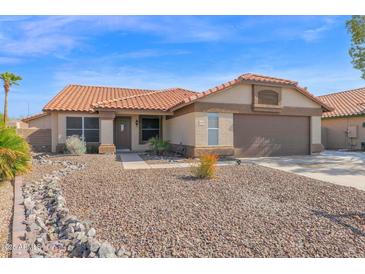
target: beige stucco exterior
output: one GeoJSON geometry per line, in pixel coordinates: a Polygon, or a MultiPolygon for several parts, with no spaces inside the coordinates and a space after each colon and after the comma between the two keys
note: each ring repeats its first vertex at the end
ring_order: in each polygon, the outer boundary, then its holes
{"type": "Polygon", "coordinates": [[[131,117],[131,137],[132,135],[131,142],[131,149],[134,151],[143,151],[148,149],[149,145],[147,144],[140,144],[139,141],[139,125],[136,125],[136,120],[140,119],[139,118],[139,115],[134,115],[132,116],[131,117]]]}
{"type": "Polygon", "coordinates": [[[114,132],[114,120],[112,119],[100,119],[100,143],[107,145],[111,145],[114,144],[114,140],[113,136],[114,132]]]}
{"type": "Polygon", "coordinates": [[[319,116],[312,116],[311,119],[311,123],[310,121],[311,128],[310,133],[311,131],[311,143],[314,144],[321,144],[321,117],[319,116]]]}
{"type": "MultiPolygon", "coordinates": [[[[48,115],[31,121],[30,126],[35,126],[41,128],[52,128],[52,151],[56,151],[57,144],[64,144],[66,140],[66,117],[100,117],[100,144],[110,147],[114,145],[114,118],[120,116],[127,116],[131,118],[131,149],[134,151],[143,151],[149,149],[149,144],[140,144],[139,140],[140,134],[140,128],[139,123],[140,115],[152,115],[161,116],[162,128],[162,136],[164,140],[168,140],[172,144],[182,144],[190,147],[201,148],[211,148],[208,143],[208,109],[199,109],[195,108],[175,116],[171,115],[173,113],[130,111],[113,111],[113,115],[108,116],[108,113],[66,112],[52,112],[48,115]]],[[[218,145],[213,147],[233,148],[234,144],[234,115],[241,106],[251,108],[253,101],[253,86],[250,84],[241,84],[197,100],[197,103],[204,103],[209,105],[220,104],[225,105],[224,111],[216,111],[219,115],[219,126],[218,145]]],[[[280,108],[290,107],[290,114],[281,114],[285,115],[307,116],[310,120],[310,139],[312,145],[321,145],[321,118],[318,113],[321,113],[321,106],[308,98],[295,89],[288,87],[280,87],[280,108]],[[303,112],[302,109],[315,110],[315,115],[310,112],[303,112]],[[292,113],[300,109],[300,107],[302,112],[292,113]]],[[[336,125],[334,130],[343,132],[347,126],[342,126],[336,125]]],[[[329,144],[336,143],[342,144],[344,140],[329,140],[329,144]]],[[[257,114],[274,115],[278,115],[281,113],[259,113],[257,114]]],[[[365,139],[365,130],[359,137],[365,139]]],[[[333,123],[325,121],[323,126],[333,123]]]]}
{"type": "Polygon", "coordinates": [[[216,93],[208,96],[199,100],[201,102],[217,103],[236,104],[251,104],[252,102],[252,85],[246,84],[241,84],[216,93]]]}
{"type": "MultiPolygon", "coordinates": [[[[199,102],[219,103],[234,104],[252,104],[253,100],[252,95],[252,85],[248,84],[240,84],[214,94],[208,96],[199,100],[199,102]]],[[[320,109],[321,106],[308,98],[293,88],[287,87],[282,87],[281,90],[281,103],[283,107],[293,107],[312,108],[316,108],[320,109]]]]}
{"type": "MultiPolygon", "coordinates": [[[[218,113],[219,117],[218,118],[218,125],[219,129],[218,134],[218,146],[222,146],[226,147],[229,146],[233,146],[233,113],[218,113]]],[[[195,112],[195,133],[196,131],[195,138],[195,147],[208,147],[208,113],[204,112],[195,112]]]]}
{"type": "Polygon", "coordinates": [[[361,142],[365,142],[365,129],[362,124],[365,123],[365,116],[359,116],[361,117],[337,118],[332,118],[322,119],[323,138],[322,138],[325,148],[330,149],[361,149],[361,142]],[[349,127],[355,127],[357,137],[353,138],[350,138],[347,133],[349,127]]]}
{"type": "Polygon", "coordinates": [[[316,108],[320,109],[322,107],[321,106],[308,98],[293,88],[282,88],[282,105],[288,107],[293,107],[312,108],[316,108]]]}
{"type": "Polygon", "coordinates": [[[181,143],[185,145],[194,146],[195,144],[195,114],[196,113],[192,112],[187,114],[176,117],[172,119],[168,119],[164,121],[165,123],[165,133],[166,131],[165,139],[170,141],[173,144],[179,144],[181,143]]]}
{"type": "Polygon", "coordinates": [[[51,124],[52,118],[51,120],[51,115],[48,115],[44,116],[31,120],[28,122],[28,126],[31,128],[49,129],[51,128],[51,124]]]}

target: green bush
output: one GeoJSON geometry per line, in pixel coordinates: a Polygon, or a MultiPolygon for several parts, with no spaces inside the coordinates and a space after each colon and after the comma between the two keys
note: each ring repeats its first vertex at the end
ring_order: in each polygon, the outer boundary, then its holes
{"type": "Polygon", "coordinates": [[[25,139],[18,135],[15,129],[11,128],[0,127],[0,181],[13,179],[17,175],[23,174],[31,169],[31,160],[30,149],[28,144],[25,139]]]}
{"type": "Polygon", "coordinates": [[[158,155],[162,155],[169,149],[170,145],[169,141],[166,141],[156,137],[152,137],[154,138],[149,139],[149,143],[152,150],[158,155]]]}
{"type": "Polygon", "coordinates": [[[86,153],[91,154],[98,154],[99,150],[97,149],[99,149],[99,145],[97,144],[86,144],[86,153]]]}
{"type": "Polygon", "coordinates": [[[4,117],[2,113],[0,113],[0,128],[4,127],[4,117]]]}
{"type": "Polygon", "coordinates": [[[213,178],[216,172],[216,164],[218,160],[218,156],[214,154],[209,154],[207,155],[201,156],[199,162],[197,166],[192,166],[192,171],[193,175],[201,179],[209,179],[213,178]]]}
{"type": "Polygon", "coordinates": [[[67,137],[65,144],[66,150],[68,153],[76,155],[81,155],[86,153],[86,143],[83,141],[77,136],[69,136],[71,137],[67,137]]]}

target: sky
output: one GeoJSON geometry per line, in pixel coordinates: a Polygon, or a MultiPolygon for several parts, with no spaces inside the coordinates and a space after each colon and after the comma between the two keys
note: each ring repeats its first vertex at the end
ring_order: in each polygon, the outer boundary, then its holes
{"type": "MultiPolygon", "coordinates": [[[[203,91],[235,78],[241,74],[251,72],[295,80],[314,94],[318,95],[365,86],[365,81],[361,79],[360,72],[352,68],[348,51],[350,44],[350,37],[346,30],[345,24],[349,17],[343,16],[0,16],[0,72],[10,71],[24,77],[19,86],[12,87],[9,96],[9,115],[14,118],[21,117],[40,112],[43,106],[64,87],[69,84],[100,85],[118,87],[157,89],[173,87],[181,87],[197,91],[203,91]]],[[[5,93],[0,90],[0,113],[5,93]]]]}

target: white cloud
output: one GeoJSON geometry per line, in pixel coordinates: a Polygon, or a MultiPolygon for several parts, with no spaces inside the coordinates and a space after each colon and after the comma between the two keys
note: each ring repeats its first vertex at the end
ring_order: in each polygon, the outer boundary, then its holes
{"type": "Polygon", "coordinates": [[[322,35],[333,27],[335,23],[335,20],[332,18],[326,17],[328,18],[325,18],[324,22],[321,26],[314,28],[308,29],[303,32],[302,37],[306,42],[312,42],[316,41],[322,37],[322,35]]]}
{"type": "Polygon", "coordinates": [[[88,47],[88,39],[94,36],[108,32],[139,32],[160,37],[160,42],[177,43],[210,42],[234,37],[234,29],[229,26],[215,23],[211,20],[201,17],[185,17],[135,16],[36,16],[34,17],[21,17],[21,19],[16,17],[9,17],[0,22],[0,39],[1,45],[0,52],[18,55],[33,55],[62,54],[73,49],[83,47],[88,47]]]}
{"type": "Polygon", "coordinates": [[[206,72],[183,74],[173,73],[168,70],[155,70],[143,68],[139,68],[128,66],[105,66],[92,69],[84,70],[73,67],[64,68],[56,72],[54,76],[54,84],[58,87],[62,87],[70,83],[90,85],[99,85],[132,88],[159,89],[174,87],[180,87],[198,91],[203,91],[217,85],[229,80],[239,75],[241,73],[231,72],[206,72]]]}

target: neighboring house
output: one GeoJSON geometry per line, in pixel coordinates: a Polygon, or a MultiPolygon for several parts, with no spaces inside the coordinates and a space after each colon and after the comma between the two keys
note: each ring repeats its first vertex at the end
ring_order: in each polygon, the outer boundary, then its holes
{"type": "Polygon", "coordinates": [[[25,138],[31,146],[33,151],[38,152],[46,152],[52,150],[52,142],[51,125],[49,117],[50,117],[48,113],[42,113],[27,117],[21,120],[22,124],[18,124],[17,128],[17,132],[25,138]]]}
{"type": "Polygon", "coordinates": [[[7,122],[7,125],[10,127],[17,128],[15,129],[22,128],[27,128],[28,126],[29,125],[25,122],[21,120],[11,120],[7,122]]]}
{"type": "Polygon", "coordinates": [[[82,136],[87,143],[99,146],[99,153],[113,153],[117,149],[140,151],[148,149],[148,140],[152,137],[157,136],[170,141],[172,150],[183,149],[189,157],[212,152],[221,155],[233,155],[247,157],[256,156],[301,155],[319,152],[323,149],[321,142],[321,114],[332,109],[293,81],[254,74],[244,74],[235,79],[205,92],[199,93],[179,88],[174,88],[163,90],[149,90],[73,85],[67,86],[45,106],[41,115],[26,119],[30,125],[51,129],[53,152],[62,150],[67,136],[76,135],[82,136]]]}
{"type": "Polygon", "coordinates": [[[323,137],[323,142],[326,148],[331,149],[354,149],[358,150],[360,149],[365,150],[365,88],[359,88],[330,94],[319,97],[322,101],[333,108],[333,111],[323,113],[322,117],[323,137]]]}

